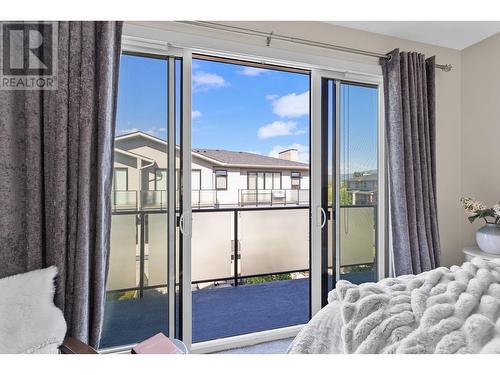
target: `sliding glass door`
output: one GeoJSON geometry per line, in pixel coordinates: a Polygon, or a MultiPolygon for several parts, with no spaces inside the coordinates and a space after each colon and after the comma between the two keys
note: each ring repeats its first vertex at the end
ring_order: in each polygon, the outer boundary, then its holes
{"type": "Polygon", "coordinates": [[[190,319],[179,314],[183,306],[190,304],[189,289],[183,283],[185,275],[189,276],[182,267],[185,263],[184,253],[189,253],[190,217],[190,195],[183,194],[181,186],[189,186],[191,174],[190,159],[190,56],[175,50],[162,51],[147,44],[128,44],[125,40],[121,59],[114,160],[115,168],[113,188],[110,256],[104,324],[101,344],[101,348],[133,345],[159,332],[171,337],[182,337],[185,331],[181,324],[190,324],[190,319]]]}
{"type": "Polygon", "coordinates": [[[189,346],[208,348],[203,342],[240,336],[268,335],[268,331],[293,334],[327,303],[327,296],[340,278],[356,283],[377,280],[383,273],[383,237],[380,230],[383,219],[383,137],[380,131],[380,89],[378,84],[346,81],[343,74],[265,64],[197,54],[193,61],[191,52],[151,41],[125,38],[120,74],[115,151],[115,168],[112,199],[111,249],[102,348],[130,346],[160,332],[183,340],[189,346]]]}
{"type": "Polygon", "coordinates": [[[326,305],[328,292],[334,288],[337,280],[344,279],[356,284],[377,281],[380,273],[379,244],[380,194],[379,190],[381,174],[379,170],[380,159],[379,150],[380,137],[379,132],[379,87],[374,84],[363,84],[346,81],[326,75],[318,79],[321,90],[320,101],[321,132],[320,181],[321,198],[319,202],[324,218],[321,227],[321,282],[321,304],[326,305]]]}
{"type": "Polygon", "coordinates": [[[309,291],[310,217],[309,140],[310,136],[309,97],[310,71],[204,55],[195,55],[193,59],[193,169],[200,171],[198,188],[193,184],[193,230],[191,255],[193,338],[194,343],[283,329],[306,323],[310,317],[309,291]]]}

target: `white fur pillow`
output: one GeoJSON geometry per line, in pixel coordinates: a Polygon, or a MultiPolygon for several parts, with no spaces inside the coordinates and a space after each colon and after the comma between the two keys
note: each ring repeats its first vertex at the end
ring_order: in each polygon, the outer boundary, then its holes
{"type": "Polygon", "coordinates": [[[66,323],[62,313],[54,304],[54,278],[57,274],[57,268],[53,266],[48,268],[8,277],[0,280],[0,353],[58,353],[58,347],[62,344],[66,331],[66,323]]]}

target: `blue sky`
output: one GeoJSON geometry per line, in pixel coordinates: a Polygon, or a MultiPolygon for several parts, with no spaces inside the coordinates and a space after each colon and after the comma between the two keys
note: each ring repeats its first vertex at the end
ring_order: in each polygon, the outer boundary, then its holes
{"type": "MultiPolygon", "coordinates": [[[[192,144],[194,148],[212,148],[252,152],[276,157],[278,151],[292,147],[299,149],[299,159],[304,162],[309,162],[309,76],[301,74],[199,60],[193,60],[192,144]]],[[[123,55],[121,62],[117,120],[117,134],[140,130],[162,138],[166,138],[166,80],[167,62],[163,60],[123,55]]],[[[374,153],[376,140],[371,129],[375,129],[373,122],[376,117],[376,96],[366,88],[351,87],[349,91],[350,109],[350,133],[351,165],[356,164],[366,169],[375,168],[368,155],[374,153]],[[371,137],[375,142],[367,141],[371,137]]]]}

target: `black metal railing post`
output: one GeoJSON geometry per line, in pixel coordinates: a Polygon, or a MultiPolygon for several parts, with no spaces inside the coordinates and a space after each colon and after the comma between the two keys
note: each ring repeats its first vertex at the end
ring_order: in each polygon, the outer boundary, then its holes
{"type": "Polygon", "coordinates": [[[144,268],[145,246],[145,216],[144,212],[139,214],[140,226],[140,264],[139,287],[139,297],[143,299],[144,289],[144,268]]]}
{"type": "Polygon", "coordinates": [[[234,213],[234,265],[233,269],[234,277],[234,287],[238,286],[238,273],[239,249],[238,228],[238,210],[235,210],[234,213]]]}

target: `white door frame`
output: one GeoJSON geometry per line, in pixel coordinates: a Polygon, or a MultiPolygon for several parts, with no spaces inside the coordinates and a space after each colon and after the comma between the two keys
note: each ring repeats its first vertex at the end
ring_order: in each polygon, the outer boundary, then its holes
{"type": "MultiPolygon", "coordinates": [[[[167,253],[168,263],[168,281],[167,285],[169,305],[168,318],[169,336],[174,338],[176,330],[175,314],[176,302],[176,274],[175,241],[177,228],[176,205],[176,183],[170,183],[176,179],[176,122],[175,110],[176,106],[175,63],[176,58],[182,58],[182,73],[181,77],[182,103],[181,114],[182,166],[181,185],[186,194],[182,194],[182,208],[180,224],[180,234],[182,253],[181,285],[182,295],[182,337],[187,346],[191,346],[192,330],[191,272],[191,232],[192,224],[191,201],[191,171],[192,167],[191,140],[191,86],[192,54],[189,49],[176,48],[163,41],[124,35],[122,39],[122,52],[136,54],[159,56],[168,60],[167,75],[168,79],[167,97],[168,115],[167,121],[168,137],[168,203],[167,253]]],[[[134,345],[126,345],[130,347],[134,345]]]]}
{"type": "MultiPolygon", "coordinates": [[[[317,195],[312,194],[314,201],[310,204],[318,209],[321,207],[321,167],[320,163],[321,157],[320,139],[321,133],[321,78],[334,80],[336,84],[335,133],[335,141],[336,163],[334,167],[335,173],[335,210],[336,214],[340,213],[340,198],[339,194],[340,170],[339,144],[340,136],[340,86],[340,82],[367,84],[377,87],[378,97],[377,153],[378,186],[377,209],[377,226],[376,237],[377,245],[376,262],[378,279],[386,278],[386,244],[387,240],[386,229],[382,223],[386,223],[386,191],[387,180],[385,164],[385,139],[383,83],[381,78],[353,75],[347,75],[336,71],[321,69],[312,69],[312,89],[313,93],[311,106],[312,110],[311,114],[313,129],[318,143],[311,142],[312,159],[317,162],[312,164],[311,175],[317,176],[312,182],[312,188],[317,195]]],[[[318,245],[317,251],[313,251],[311,256],[315,255],[311,263],[311,282],[313,286],[311,295],[314,299],[313,308],[321,307],[321,229],[318,223],[318,214],[316,214],[316,223],[314,234],[320,237],[315,240],[318,245]]],[[[335,218],[335,237],[336,265],[336,281],[339,281],[340,267],[339,219],[335,218]]]]}
{"type": "Polygon", "coordinates": [[[191,180],[192,174],[192,131],[191,127],[192,105],[192,87],[191,83],[192,75],[192,52],[188,49],[183,49],[182,52],[182,114],[181,124],[182,140],[182,193],[182,215],[184,219],[181,226],[182,232],[182,265],[181,272],[182,294],[182,340],[190,350],[192,342],[192,303],[191,280],[191,248],[192,226],[191,180]]]}

